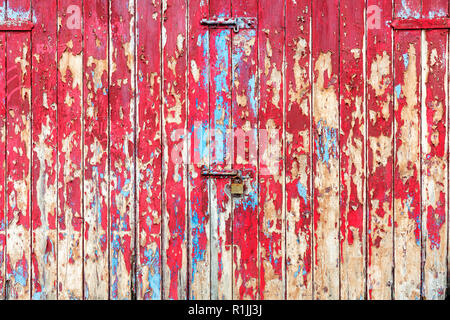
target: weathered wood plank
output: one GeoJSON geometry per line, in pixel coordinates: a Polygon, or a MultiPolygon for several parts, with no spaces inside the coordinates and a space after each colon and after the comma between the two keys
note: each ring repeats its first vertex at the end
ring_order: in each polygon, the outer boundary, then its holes
{"type": "Polygon", "coordinates": [[[209,179],[201,175],[202,170],[209,165],[208,147],[209,101],[209,30],[200,25],[199,21],[203,18],[208,16],[208,3],[204,1],[190,1],[189,3],[189,12],[188,31],[189,37],[187,42],[189,55],[188,60],[188,90],[189,94],[188,101],[188,129],[189,171],[188,175],[189,217],[190,221],[189,226],[189,300],[204,300],[210,298],[211,288],[211,274],[210,253],[211,235],[210,214],[208,201],[209,179]]]}
{"type": "Polygon", "coordinates": [[[83,116],[82,106],[83,76],[83,62],[81,19],[81,0],[74,1],[64,0],[58,0],[58,112],[57,116],[58,122],[58,250],[58,299],[82,299],[83,295],[82,288],[83,283],[82,278],[83,265],[82,246],[83,223],[82,200],[82,127],[83,116]]]}
{"type": "Polygon", "coordinates": [[[313,113],[314,147],[313,151],[314,225],[314,235],[313,239],[314,253],[314,299],[339,299],[339,176],[339,103],[338,99],[339,91],[339,4],[337,0],[327,0],[313,3],[313,11],[312,32],[313,45],[312,58],[314,79],[313,88],[313,113]],[[317,12],[322,14],[313,14],[317,12]]]}
{"type": "MultiPolygon", "coordinates": [[[[0,160],[0,237],[0,300],[4,300],[6,296],[5,286],[6,282],[5,254],[6,246],[6,214],[5,216],[6,208],[6,162],[5,163],[6,155],[6,120],[7,116],[6,109],[6,34],[3,32],[0,33],[0,160]]],[[[0,3],[0,22],[6,22],[6,0],[2,0],[0,3]]]]}
{"type": "MultiPolygon", "coordinates": [[[[209,33],[210,78],[210,96],[209,100],[210,116],[210,135],[209,168],[215,171],[228,170],[232,168],[231,158],[232,150],[232,106],[231,97],[232,93],[231,76],[231,47],[232,35],[230,30],[211,29],[209,33]]],[[[232,205],[229,187],[230,179],[216,179],[212,178],[209,182],[211,227],[211,299],[232,299],[232,221],[232,205]]],[[[231,0],[211,0],[209,4],[209,17],[231,17],[231,0]]]]}
{"type": "Polygon", "coordinates": [[[32,4],[33,12],[33,20],[40,21],[33,30],[32,68],[32,94],[33,100],[32,117],[32,140],[33,144],[32,169],[32,291],[32,299],[48,299],[53,300],[57,298],[57,167],[57,59],[57,0],[52,0],[45,2],[33,0],[32,4]]]}
{"type": "MultiPolygon", "coordinates": [[[[448,124],[447,120],[448,104],[447,98],[448,86],[448,30],[428,30],[422,32],[422,101],[421,110],[422,124],[421,149],[422,205],[422,288],[421,293],[424,298],[436,300],[444,299],[447,286],[447,274],[446,253],[448,249],[447,219],[446,214],[448,210],[447,204],[448,194],[448,143],[447,136],[448,124]]],[[[434,1],[423,1],[422,17],[426,18],[447,17],[449,3],[445,0],[436,0],[434,1]]]]}
{"type": "Polygon", "coordinates": [[[366,130],[365,95],[365,16],[365,0],[340,0],[340,9],[340,120],[340,222],[340,298],[346,300],[364,299],[366,281],[365,277],[366,217],[366,143],[365,134],[366,130]]]}
{"type": "Polygon", "coordinates": [[[110,299],[130,299],[134,297],[134,277],[133,272],[135,253],[135,136],[136,113],[135,108],[135,77],[136,73],[135,58],[135,0],[127,1],[110,1],[110,43],[109,52],[110,74],[110,89],[109,93],[110,103],[110,216],[110,299]]]}
{"type": "Polygon", "coordinates": [[[157,0],[150,3],[144,0],[137,0],[137,75],[138,79],[137,86],[138,93],[137,100],[138,115],[137,130],[137,164],[138,227],[137,232],[138,236],[137,285],[137,299],[161,299],[161,166],[162,157],[161,148],[161,70],[161,2],[157,0]]]}
{"type": "Polygon", "coordinates": [[[260,79],[259,83],[260,97],[260,105],[258,126],[259,130],[259,197],[259,276],[260,280],[259,293],[261,299],[279,300],[285,298],[285,200],[284,195],[285,177],[283,156],[284,152],[284,67],[285,11],[285,1],[260,0],[259,5],[258,39],[260,79]]]}
{"type": "MultiPolygon", "coordinates": [[[[232,97],[233,159],[233,169],[242,171],[244,176],[249,176],[244,181],[244,195],[232,199],[233,210],[233,299],[257,299],[259,295],[258,248],[259,229],[258,224],[258,133],[258,87],[259,80],[257,31],[253,29],[246,29],[232,35],[232,97]]],[[[246,16],[251,17],[257,17],[257,0],[246,1],[232,0],[232,15],[236,17],[246,16]]]]}
{"type": "Polygon", "coordinates": [[[84,197],[84,247],[83,251],[84,271],[84,299],[107,299],[109,294],[109,245],[108,236],[109,232],[108,201],[109,168],[108,163],[108,117],[109,113],[108,96],[109,83],[108,52],[108,2],[100,0],[83,2],[83,20],[84,48],[83,57],[84,79],[84,147],[83,151],[84,165],[83,177],[84,197]]]}
{"type": "Polygon", "coordinates": [[[187,4],[185,0],[163,0],[162,5],[164,22],[162,31],[163,41],[162,55],[163,63],[163,132],[162,136],[163,142],[163,171],[162,175],[163,185],[163,246],[164,250],[163,261],[163,291],[165,299],[186,299],[188,294],[187,289],[188,254],[187,203],[187,178],[186,159],[187,155],[186,148],[186,125],[187,109],[186,105],[187,67],[187,56],[186,49],[187,35],[186,16],[187,4]]]}
{"type": "MultiPolygon", "coordinates": [[[[30,259],[31,237],[30,227],[31,221],[30,203],[31,193],[31,79],[31,41],[29,33],[6,33],[7,51],[6,55],[7,73],[7,116],[6,133],[7,139],[6,196],[8,200],[7,209],[7,242],[6,255],[7,299],[29,299],[31,291],[31,263],[30,259]]],[[[29,1],[8,1],[7,20],[26,21],[31,19],[31,10],[29,1]]]]}
{"type": "Polygon", "coordinates": [[[286,296],[288,300],[297,299],[308,300],[312,299],[312,273],[311,264],[312,260],[311,233],[312,222],[311,191],[311,69],[310,61],[311,47],[311,30],[310,26],[311,18],[311,0],[298,1],[292,0],[286,0],[286,94],[287,98],[286,105],[285,129],[286,133],[286,222],[286,296]]]}
{"type": "Polygon", "coordinates": [[[392,20],[392,0],[386,0],[378,1],[370,0],[367,3],[367,136],[367,203],[368,207],[367,236],[367,298],[381,300],[391,298],[393,286],[393,173],[393,73],[392,32],[387,22],[392,20]]]}
{"type": "MultiPolygon", "coordinates": [[[[420,299],[421,263],[421,218],[420,163],[420,108],[421,94],[420,90],[421,72],[420,66],[421,46],[421,31],[394,31],[394,38],[395,43],[394,52],[395,56],[394,108],[395,147],[394,178],[394,260],[395,272],[394,295],[395,299],[420,299]]],[[[408,1],[395,1],[395,16],[404,18],[420,15],[421,0],[410,0],[408,1]]]]}

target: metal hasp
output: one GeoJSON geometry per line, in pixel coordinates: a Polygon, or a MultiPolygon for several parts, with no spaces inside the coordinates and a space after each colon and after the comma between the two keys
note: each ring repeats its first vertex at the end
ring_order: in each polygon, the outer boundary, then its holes
{"type": "Polygon", "coordinates": [[[32,22],[28,21],[6,21],[8,22],[4,22],[0,23],[0,31],[7,31],[5,32],[12,31],[30,31],[34,28],[34,24],[32,22]]]}
{"type": "Polygon", "coordinates": [[[225,18],[219,18],[214,17],[210,19],[203,19],[199,22],[203,25],[213,28],[232,28],[234,32],[238,33],[240,29],[248,29],[255,28],[257,22],[256,18],[248,17],[225,18]]]}
{"type": "Polygon", "coordinates": [[[393,29],[400,30],[412,30],[435,29],[450,29],[450,19],[446,18],[437,18],[433,19],[396,19],[390,24],[393,29]]]}
{"type": "Polygon", "coordinates": [[[248,178],[250,176],[248,175],[244,177],[241,171],[236,170],[228,171],[211,171],[205,170],[203,171],[202,172],[202,176],[218,178],[231,178],[231,188],[230,186],[231,195],[237,197],[242,196],[244,193],[244,178],[248,178]]]}

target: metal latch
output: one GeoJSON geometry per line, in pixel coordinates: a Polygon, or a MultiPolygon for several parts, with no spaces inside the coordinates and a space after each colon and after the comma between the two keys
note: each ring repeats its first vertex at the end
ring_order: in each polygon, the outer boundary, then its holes
{"type": "Polygon", "coordinates": [[[209,27],[216,28],[231,28],[237,33],[241,29],[250,29],[256,27],[256,18],[248,17],[239,17],[233,18],[225,17],[220,17],[218,18],[214,17],[210,19],[202,19],[201,24],[209,27]]]}
{"type": "Polygon", "coordinates": [[[202,172],[202,176],[220,178],[231,178],[231,195],[234,196],[242,196],[244,193],[244,178],[248,178],[252,175],[250,174],[245,175],[247,176],[243,176],[241,171],[237,170],[225,171],[219,171],[203,170],[202,172]]]}

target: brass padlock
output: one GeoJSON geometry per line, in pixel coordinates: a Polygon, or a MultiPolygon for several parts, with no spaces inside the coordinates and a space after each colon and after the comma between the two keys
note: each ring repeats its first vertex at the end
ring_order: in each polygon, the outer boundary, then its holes
{"type": "Polygon", "coordinates": [[[231,183],[231,192],[232,196],[242,196],[244,193],[244,184],[242,179],[233,179],[231,183]]]}

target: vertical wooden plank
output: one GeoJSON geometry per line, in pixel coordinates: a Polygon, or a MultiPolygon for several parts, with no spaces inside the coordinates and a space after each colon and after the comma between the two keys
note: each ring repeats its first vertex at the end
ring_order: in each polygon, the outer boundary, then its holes
{"type": "Polygon", "coordinates": [[[366,236],[365,232],[366,196],[366,165],[365,156],[366,152],[365,135],[366,130],[365,99],[365,0],[341,0],[340,6],[340,129],[340,218],[340,298],[346,300],[365,299],[365,244],[366,236]]]}
{"type": "MultiPolygon", "coordinates": [[[[395,143],[394,182],[394,245],[394,254],[395,278],[394,289],[395,299],[420,299],[421,273],[421,225],[420,152],[420,91],[421,71],[420,67],[421,47],[421,31],[394,31],[394,40],[395,68],[394,73],[395,81],[394,85],[395,143]]],[[[395,16],[402,18],[413,18],[420,16],[421,0],[395,1],[395,16]]]]}
{"type": "Polygon", "coordinates": [[[161,300],[161,164],[162,158],[161,147],[161,100],[160,96],[161,74],[161,4],[159,0],[153,1],[151,5],[145,0],[137,0],[137,74],[138,80],[137,87],[138,93],[137,102],[138,114],[137,131],[138,135],[137,146],[138,198],[138,231],[139,243],[138,247],[139,253],[137,275],[137,299],[161,300]]]}
{"type": "Polygon", "coordinates": [[[311,233],[312,212],[311,201],[311,114],[310,110],[311,106],[311,67],[310,63],[311,43],[310,39],[311,35],[311,0],[298,1],[292,0],[286,0],[286,94],[287,98],[286,105],[286,193],[286,256],[287,300],[308,300],[312,299],[312,273],[311,264],[312,260],[311,233]]]}
{"type": "Polygon", "coordinates": [[[392,0],[368,0],[367,5],[367,147],[367,203],[368,207],[367,230],[367,298],[381,300],[390,299],[393,287],[393,178],[392,174],[393,166],[393,100],[392,96],[393,88],[393,73],[392,32],[388,22],[392,20],[392,0]]]}
{"type": "Polygon", "coordinates": [[[108,227],[108,186],[109,182],[108,167],[108,90],[109,86],[108,81],[109,76],[108,59],[108,2],[99,0],[83,2],[83,12],[84,52],[83,56],[84,80],[84,146],[83,150],[84,166],[83,175],[84,197],[84,249],[83,253],[84,271],[84,299],[107,299],[109,292],[108,227]]]}
{"type": "MultiPolygon", "coordinates": [[[[6,273],[8,284],[7,299],[30,299],[30,286],[31,268],[30,257],[31,239],[30,226],[31,220],[30,205],[31,191],[30,187],[31,181],[30,171],[31,159],[31,44],[30,33],[7,33],[7,55],[7,123],[6,127],[7,145],[7,179],[6,184],[7,188],[6,195],[8,200],[7,209],[7,226],[6,273]]],[[[23,20],[29,20],[31,16],[30,1],[8,1],[7,19],[16,21],[23,20]]]]}
{"type": "Polygon", "coordinates": [[[32,131],[33,151],[32,174],[32,240],[32,299],[46,299],[53,300],[57,298],[57,187],[57,76],[57,1],[53,0],[45,2],[33,0],[32,4],[33,10],[33,20],[38,21],[33,30],[32,67],[32,90],[33,104],[32,131]]]}
{"type": "MultiPolygon", "coordinates": [[[[5,265],[6,231],[6,217],[5,213],[6,209],[6,199],[5,195],[6,189],[6,162],[5,164],[6,155],[6,89],[6,34],[3,32],[0,33],[0,164],[1,162],[0,169],[0,300],[4,300],[6,296],[5,287],[6,282],[5,271],[5,265]]],[[[0,22],[6,22],[6,1],[2,0],[0,3],[0,22]]]]}
{"type": "MultiPolygon", "coordinates": [[[[244,190],[245,194],[241,197],[236,197],[232,199],[233,207],[233,299],[257,299],[259,295],[258,250],[258,154],[257,146],[258,142],[258,85],[259,81],[257,47],[257,31],[253,29],[243,29],[232,35],[232,121],[233,135],[233,169],[242,171],[244,176],[248,176],[244,181],[244,190]]],[[[258,4],[256,0],[245,1],[239,0],[232,0],[232,16],[237,17],[247,16],[252,17],[257,17],[258,9],[258,4]]]]}
{"type": "Polygon", "coordinates": [[[186,100],[186,72],[187,66],[186,39],[187,35],[186,16],[187,4],[185,0],[163,0],[163,27],[162,31],[163,41],[162,55],[163,59],[163,166],[163,201],[164,205],[163,212],[163,246],[164,250],[163,261],[163,285],[164,299],[187,299],[187,260],[187,246],[188,242],[187,235],[187,223],[186,219],[187,211],[186,203],[187,199],[186,142],[186,119],[187,115],[186,100]]]}
{"type": "MultiPolygon", "coordinates": [[[[447,115],[448,105],[446,100],[448,89],[447,61],[448,57],[448,30],[427,30],[422,32],[422,105],[421,109],[422,131],[421,141],[422,183],[422,295],[425,299],[444,299],[447,285],[447,265],[446,260],[448,242],[446,213],[448,209],[447,205],[448,193],[448,164],[447,115]]],[[[433,1],[423,1],[422,17],[427,18],[447,17],[449,4],[447,0],[435,0],[433,1]]]]}
{"type": "Polygon", "coordinates": [[[189,276],[189,298],[203,300],[210,298],[211,282],[210,245],[211,241],[210,232],[210,215],[208,205],[208,178],[201,175],[202,169],[208,166],[209,156],[207,151],[209,114],[209,34],[208,29],[200,25],[201,18],[208,18],[208,1],[190,1],[188,7],[189,12],[188,31],[189,37],[187,42],[189,55],[188,60],[188,101],[188,105],[189,159],[188,191],[190,228],[189,233],[189,276]]]}
{"type": "Polygon", "coordinates": [[[82,0],[58,0],[58,116],[58,200],[58,298],[63,300],[68,299],[82,299],[83,295],[82,288],[83,284],[82,275],[83,268],[82,241],[83,228],[82,201],[82,126],[83,63],[81,17],[82,0]]]}
{"type": "Polygon", "coordinates": [[[313,41],[313,72],[314,76],[313,93],[313,114],[314,146],[313,157],[314,219],[314,235],[313,239],[314,251],[314,299],[339,299],[339,181],[339,103],[338,99],[339,91],[339,4],[337,0],[327,0],[313,3],[312,15],[313,41]]]}
{"type": "Polygon", "coordinates": [[[127,1],[110,1],[110,47],[109,51],[110,75],[110,181],[110,213],[111,217],[110,226],[111,230],[110,259],[110,299],[131,299],[133,295],[133,276],[132,269],[135,246],[134,240],[135,220],[135,87],[135,0],[127,1]]]}
{"type": "Polygon", "coordinates": [[[261,0],[259,4],[258,29],[260,84],[259,138],[259,254],[259,276],[260,280],[259,293],[261,299],[279,300],[285,298],[285,236],[284,223],[285,219],[284,196],[284,163],[283,159],[284,151],[284,78],[283,61],[284,53],[285,5],[284,1],[261,0]]]}
{"type": "Polygon", "coordinates": [[[137,101],[138,114],[137,131],[137,170],[138,222],[138,239],[137,295],[137,299],[161,299],[161,163],[162,159],[161,148],[161,100],[160,96],[161,74],[161,2],[158,0],[151,3],[143,0],[137,0],[137,7],[137,88],[138,92],[137,101]]]}
{"type": "MultiPolygon", "coordinates": [[[[209,100],[210,116],[210,126],[211,130],[209,160],[210,169],[215,171],[228,170],[232,168],[231,158],[232,150],[232,129],[231,76],[231,31],[227,29],[210,29],[209,35],[210,77],[210,96],[209,100]]],[[[231,196],[229,192],[230,179],[210,179],[210,193],[211,235],[211,299],[232,299],[232,229],[231,196]]],[[[211,0],[209,4],[209,17],[231,17],[231,0],[211,0]]]]}

